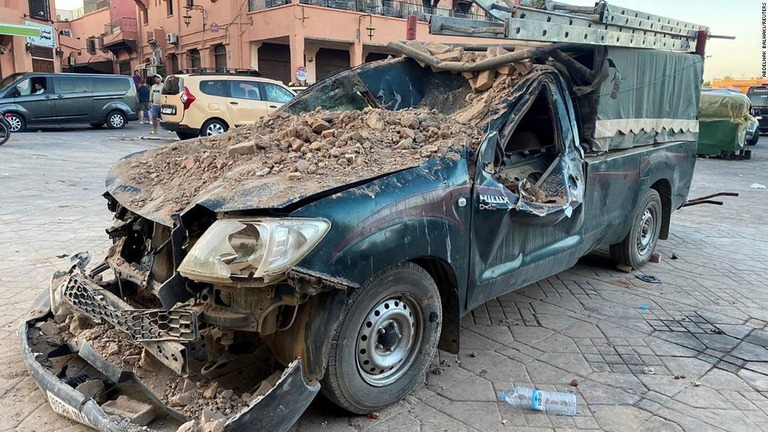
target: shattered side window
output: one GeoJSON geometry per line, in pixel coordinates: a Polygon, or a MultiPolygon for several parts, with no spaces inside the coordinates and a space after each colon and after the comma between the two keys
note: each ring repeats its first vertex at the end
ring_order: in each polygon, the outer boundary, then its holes
{"type": "Polygon", "coordinates": [[[567,189],[562,160],[562,144],[558,126],[556,122],[550,94],[546,86],[542,86],[525,112],[518,120],[514,119],[506,126],[501,134],[500,146],[494,164],[496,168],[493,177],[500,183],[520,198],[518,205],[526,205],[530,211],[539,214],[545,214],[554,209],[565,207],[568,203],[567,189]]]}

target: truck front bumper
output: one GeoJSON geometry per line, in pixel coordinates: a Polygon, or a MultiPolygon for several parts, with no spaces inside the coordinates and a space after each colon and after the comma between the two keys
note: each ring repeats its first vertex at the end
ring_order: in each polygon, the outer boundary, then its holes
{"type": "MultiPolygon", "coordinates": [[[[22,319],[19,329],[24,363],[54,411],[75,421],[101,431],[151,430],[160,431],[174,431],[183,423],[192,420],[162,402],[159,396],[153,393],[129,367],[125,369],[106,360],[87,341],[79,340],[77,344],[69,343],[57,348],[40,343],[43,323],[53,319],[50,293],[43,293],[36,301],[32,310],[22,319]],[[71,375],[73,368],[78,373],[76,383],[98,379],[105,383],[106,399],[113,399],[120,395],[130,394],[152,408],[154,420],[144,426],[130,422],[129,418],[107,414],[102,407],[108,400],[101,403],[75,389],[71,375]]],[[[295,423],[319,391],[320,384],[307,385],[302,374],[301,359],[297,358],[286,367],[275,384],[261,396],[251,401],[249,405],[227,417],[223,431],[286,431],[295,423]]],[[[56,274],[51,284],[60,284],[62,275],[56,274]]],[[[69,274],[67,278],[72,279],[73,275],[69,274]]]]}

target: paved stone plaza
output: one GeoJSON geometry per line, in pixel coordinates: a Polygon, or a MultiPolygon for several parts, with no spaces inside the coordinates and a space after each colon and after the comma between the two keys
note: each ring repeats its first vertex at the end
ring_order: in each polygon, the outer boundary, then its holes
{"type": "MultiPolygon", "coordinates": [[[[481,306],[463,319],[462,351],[458,356],[441,353],[426,377],[426,384],[402,402],[379,413],[378,418],[350,416],[319,397],[294,428],[299,431],[408,431],[507,430],[709,431],[768,431],[768,282],[768,189],[750,189],[753,183],[768,185],[768,139],[764,137],[753,152],[752,161],[698,160],[691,198],[720,191],[740,192],[740,198],[724,198],[725,206],[694,206],[673,214],[671,238],[658,246],[662,260],[632,274],[617,272],[603,254],[588,256],[572,269],[481,306]],[[572,418],[516,409],[496,400],[498,392],[517,385],[576,393],[580,412],[572,418]],[[645,283],[635,276],[656,275],[661,284],[645,283]]],[[[97,259],[109,244],[104,231],[111,219],[101,195],[108,167],[126,154],[172,142],[172,135],[160,134],[161,140],[139,139],[148,129],[133,124],[123,131],[76,129],[64,131],[52,130],[17,134],[0,149],[0,383],[0,430],[72,431],[85,429],[52,412],[24,367],[16,334],[19,319],[38,295],[46,290],[51,272],[68,267],[68,256],[82,250],[94,251],[97,259]]]]}

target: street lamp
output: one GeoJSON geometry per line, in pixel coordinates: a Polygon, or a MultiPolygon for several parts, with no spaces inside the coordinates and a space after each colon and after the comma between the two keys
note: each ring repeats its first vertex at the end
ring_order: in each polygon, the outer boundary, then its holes
{"type": "Polygon", "coordinates": [[[206,25],[207,16],[205,8],[201,5],[195,5],[192,1],[188,1],[185,7],[186,13],[182,18],[186,26],[189,27],[192,17],[189,13],[193,10],[197,10],[201,11],[202,19],[203,31],[205,31],[206,25]]]}

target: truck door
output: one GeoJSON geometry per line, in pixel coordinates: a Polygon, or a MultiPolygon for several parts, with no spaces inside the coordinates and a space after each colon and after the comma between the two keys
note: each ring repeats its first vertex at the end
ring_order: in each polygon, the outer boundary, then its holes
{"type": "Polygon", "coordinates": [[[90,119],[93,101],[91,78],[87,76],[82,77],[62,76],[54,76],[53,81],[54,111],[54,117],[59,121],[69,122],[76,121],[86,121],[90,119]]]}
{"type": "Polygon", "coordinates": [[[583,156],[577,142],[577,132],[572,108],[563,89],[565,84],[555,72],[531,78],[521,96],[496,123],[497,129],[490,132],[480,149],[472,196],[471,258],[468,303],[470,309],[492,298],[555,274],[574,265],[582,250],[582,202],[584,189],[583,156]]]}

